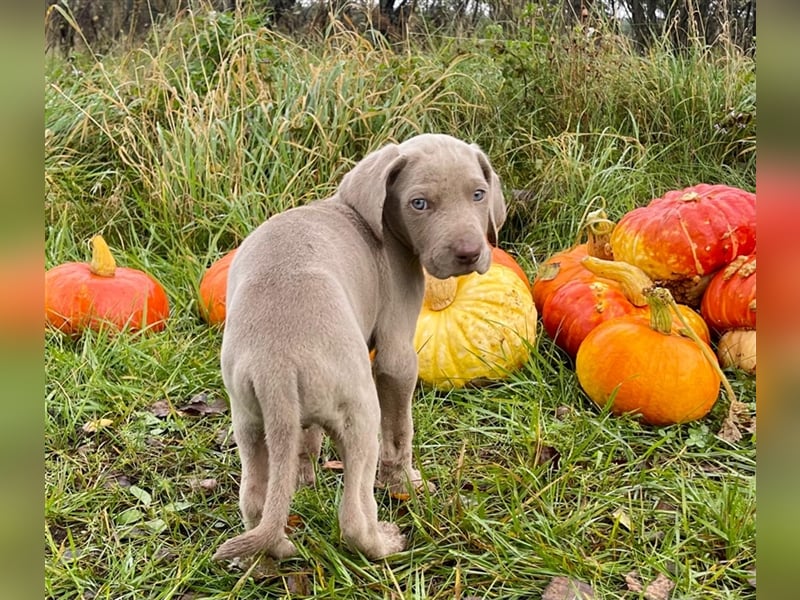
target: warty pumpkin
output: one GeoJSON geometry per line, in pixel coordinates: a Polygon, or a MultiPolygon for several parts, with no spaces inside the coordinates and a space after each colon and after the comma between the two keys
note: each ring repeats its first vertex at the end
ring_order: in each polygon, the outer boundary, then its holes
{"type": "Polygon", "coordinates": [[[738,188],[724,185],[699,184],[680,190],[669,191],[661,197],[651,200],[647,206],[637,208],[627,213],[619,220],[610,237],[614,259],[630,263],[639,267],[659,285],[669,288],[677,301],[697,307],[712,275],[739,255],[753,252],[756,242],[756,195],[738,188]]]}
{"type": "Polygon", "coordinates": [[[458,388],[471,384],[475,385],[505,378],[528,361],[530,346],[536,338],[537,314],[529,286],[514,268],[501,263],[496,258],[498,254],[495,248],[491,268],[482,275],[476,273],[444,280],[435,279],[426,273],[425,295],[415,331],[414,342],[419,361],[419,378],[424,383],[440,389],[458,388]]]}
{"type": "Polygon", "coordinates": [[[671,310],[672,298],[667,289],[656,288],[648,293],[651,313],[648,321],[639,316],[620,317],[600,324],[588,334],[578,350],[576,361],[576,371],[580,384],[591,400],[601,407],[611,402],[610,410],[615,414],[637,413],[646,424],[666,425],[696,420],[706,415],[714,405],[719,394],[721,380],[718,364],[712,350],[702,341],[684,337],[675,331],[671,310]]]}
{"type": "Polygon", "coordinates": [[[750,373],[756,372],[756,255],[755,250],[752,254],[739,256],[712,278],[703,296],[701,307],[701,311],[708,324],[721,335],[717,345],[717,354],[723,367],[735,366],[750,373]]]}
{"type": "Polygon", "coordinates": [[[226,295],[228,271],[237,249],[233,249],[215,261],[207,268],[202,277],[198,288],[199,298],[199,310],[203,319],[210,324],[224,324],[226,312],[226,295]]]}
{"type": "MultiPolygon", "coordinates": [[[[580,262],[593,276],[582,275],[563,285],[549,296],[541,312],[543,326],[550,337],[572,357],[576,356],[579,346],[592,329],[608,320],[627,315],[648,319],[650,312],[643,291],[652,287],[653,283],[638,267],[618,261],[603,260],[593,256],[586,256],[580,262]]],[[[678,304],[677,309],[681,314],[683,322],[677,315],[673,315],[673,326],[680,330],[684,321],[706,342],[710,341],[709,331],[702,317],[688,306],[678,304]]]]}
{"type": "Polygon", "coordinates": [[[97,330],[104,327],[120,330],[126,329],[132,331],[147,329],[158,331],[163,329],[169,314],[168,298],[161,284],[149,274],[134,268],[118,267],[105,241],[99,234],[92,238],[92,257],[90,263],[75,262],[65,263],[49,269],[45,274],[45,319],[48,324],[67,334],[76,335],[87,329],[97,330]]]}

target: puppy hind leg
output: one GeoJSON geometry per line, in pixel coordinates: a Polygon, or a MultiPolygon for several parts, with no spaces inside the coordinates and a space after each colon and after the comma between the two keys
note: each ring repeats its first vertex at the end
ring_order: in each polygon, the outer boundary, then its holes
{"type": "Polygon", "coordinates": [[[380,449],[378,438],[380,419],[376,396],[370,406],[358,411],[356,417],[347,417],[347,429],[336,435],[344,466],[344,490],[339,509],[339,519],[342,536],[351,547],[362,552],[370,559],[377,559],[400,551],[405,548],[405,538],[395,524],[386,522],[379,522],[377,516],[377,504],[374,497],[373,488],[380,449]]]}
{"type": "Polygon", "coordinates": [[[261,520],[266,497],[268,481],[268,454],[264,436],[263,427],[260,423],[256,426],[248,425],[242,425],[234,430],[241,463],[242,471],[239,495],[239,504],[245,528],[249,530],[255,527],[261,520]]]}

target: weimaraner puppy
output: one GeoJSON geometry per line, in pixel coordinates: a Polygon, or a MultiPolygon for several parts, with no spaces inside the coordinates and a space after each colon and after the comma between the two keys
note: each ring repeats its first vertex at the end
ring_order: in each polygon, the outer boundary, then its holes
{"type": "Polygon", "coordinates": [[[244,239],[229,270],[225,326],[221,354],[222,376],[230,398],[234,434],[242,464],[240,507],[246,532],[223,543],[213,557],[218,560],[251,555],[263,551],[279,560],[297,552],[284,531],[297,482],[311,484],[324,430],[332,437],[344,466],[344,488],[339,510],[340,531],[347,545],[374,560],[403,550],[406,542],[397,525],[378,520],[373,483],[396,490],[424,485],[419,472],[412,467],[412,396],[418,373],[413,337],[424,290],[423,267],[436,278],[486,271],[490,265],[490,246],[507,215],[499,181],[484,153],[477,147],[443,134],[423,134],[372,152],[346,174],[334,196],[273,216],[244,239]],[[377,350],[372,364],[369,349],[377,350]]]}

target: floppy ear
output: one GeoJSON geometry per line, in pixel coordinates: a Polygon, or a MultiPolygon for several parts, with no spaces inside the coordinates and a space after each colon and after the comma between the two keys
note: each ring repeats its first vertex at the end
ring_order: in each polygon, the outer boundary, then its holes
{"type": "Polygon", "coordinates": [[[473,145],[478,155],[478,160],[480,164],[489,185],[489,189],[487,192],[489,208],[489,216],[487,230],[487,237],[491,245],[497,246],[499,239],[499,231],[506,219],[506,205],[503,195],[501,183],[499,178],[491,166],[487,157],[483,151],[477,146],[473,145]]]}
{"type": "Polygon", "coordinates": [[[383,239],[383,228],[382,223],[383,209],[388,187],[406,163],[406,157],[401,155],[397,144],[390,144],[369,154],[358,163],[344,177],[337,191],[338,199],[353,208],[366,222],[379,241],[383,239]]]}

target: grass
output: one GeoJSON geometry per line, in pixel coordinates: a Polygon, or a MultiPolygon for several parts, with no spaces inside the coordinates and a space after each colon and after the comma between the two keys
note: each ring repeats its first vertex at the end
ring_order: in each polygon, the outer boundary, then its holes
{"type": "MultiPolygon", "coordinates": [[[[87,239],[102,231],[121,264],[147,269],[165,284],[172,306],[167,330],[150,336],[91,333],[72,340],[49,330],[46,339],[46,408],[45,589],[48,598],[344,598],[537,598],[555,575],[587,581],[602,598],[637,598],[624,581],[635,570],[645,584],[662,573],[677,585],[672,598],[755,598],[755,438],[728,443],[715,435],[728,404],[723,395],[709,417],[691,424],[656,429],[600,411],[583,395],[568,357],[540,333],[528,364],[507,381],[488,388],[441,393],[419,388],[415,394],[416,461],[437,489],[402,502],[377,492],[382,518],[395,519],[409,536],[409,550],[373,564],[342,546],[335,517],[342,484],[339,471],[320,468],[317,489],[299,491],[293,503],[300,556],[251,574],[209,560],[218,544],[241,527],[236,504],[239,467],[226,413],[199,415],[180,410],[200,394],[225,398],[218,365],[221,332],[201,323],[196,306],[197,284],[204,268],[274,212],[330,193],[348,167],[371,148],[423,131],[445,131],[483,145],[503,180],[511,206],[501,245],[515,252],[531,277],[540,259],[573,243],[585,210],[602,203],[614,218],[671,188],[706,181],[755,188],[755,80],[753,63],[736,53],[697,48],[679,57],[660,47],[641,57],[611,33],[589,46],[583,37],[532,29],[528,37],[507,41],[489,29],[480,38],[431,38],[423,50],[391,51],[338,28],[323,40],[297,42],[262,29],[256,19],[196,14],[154,33],[146,45],[97,57],[79,55],[71,62],[50,55],[46,74],[45,223],[47,266],[88,257],[87,239]],[[152,408],[166,400],[166,415],[152,408]]],[[[755,380],[740,372],[728,371],[737,395],[754,410],[755,380]]],[[[337,458],[326,444],[323,459],[337,458]]]]}

